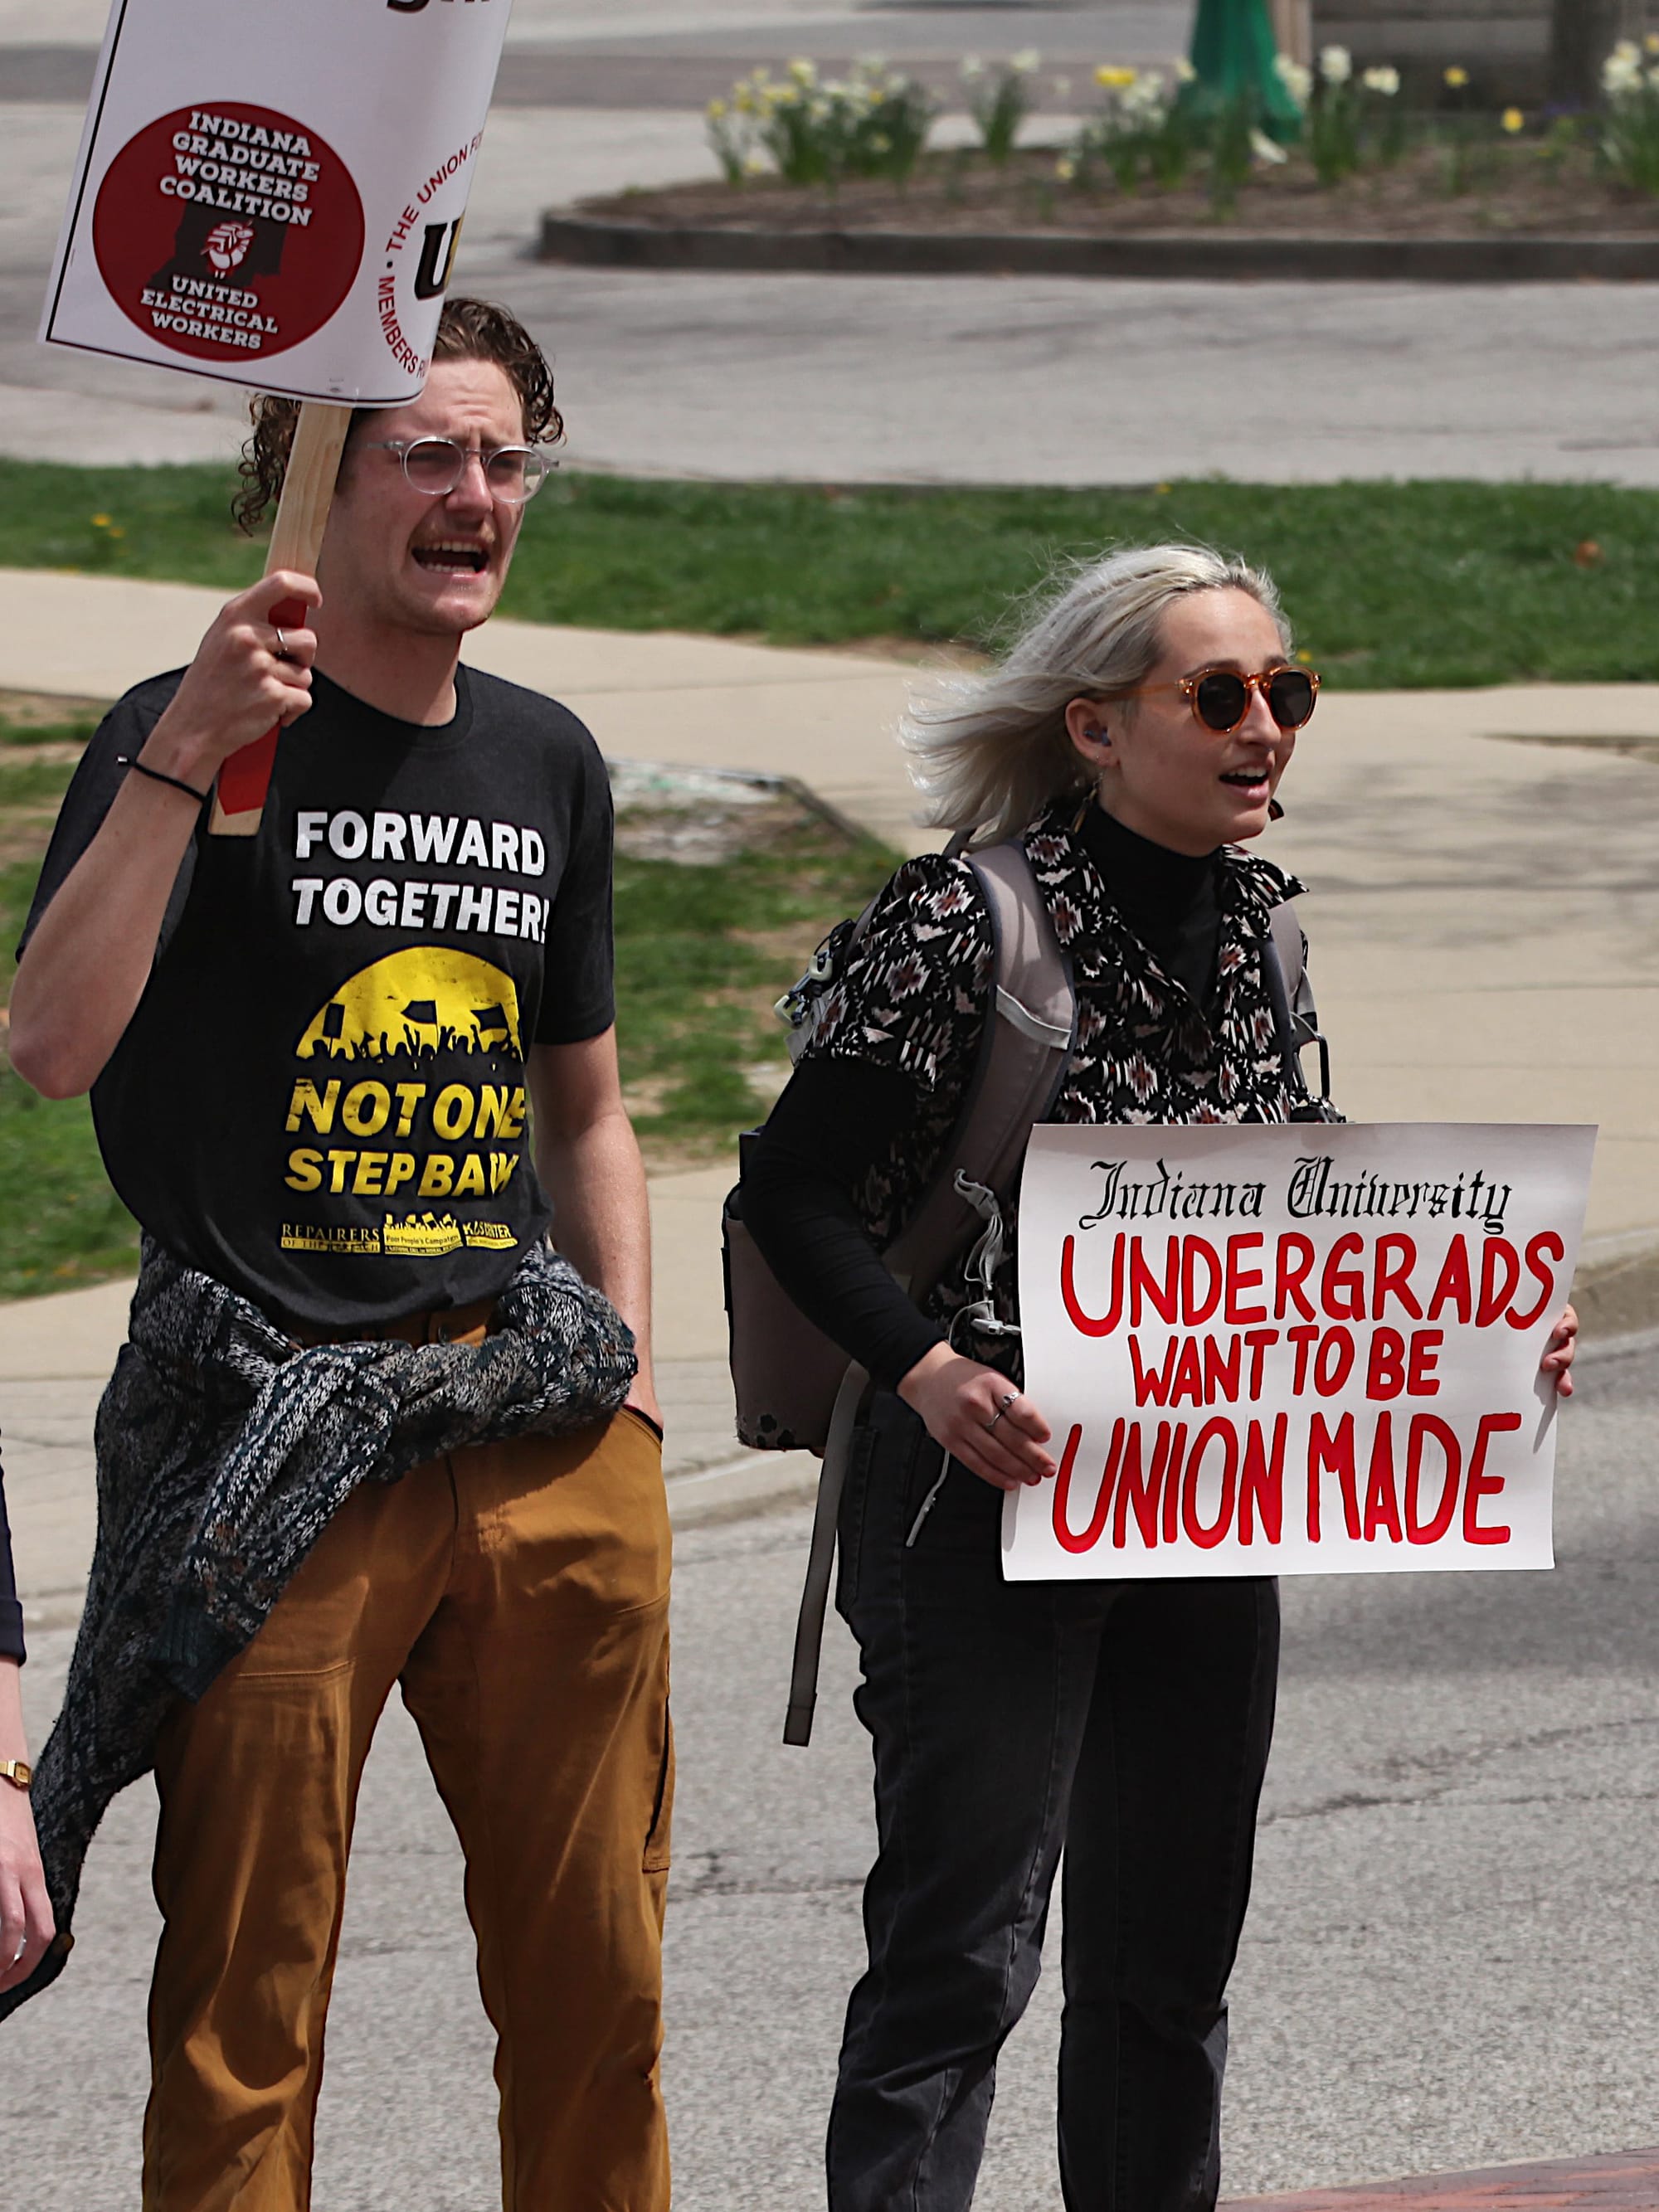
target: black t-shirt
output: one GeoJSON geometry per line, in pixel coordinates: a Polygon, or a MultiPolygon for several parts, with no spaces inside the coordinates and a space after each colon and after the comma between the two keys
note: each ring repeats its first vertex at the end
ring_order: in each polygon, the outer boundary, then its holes
{"type": "MultiPolygon", "coordinates": [[[[258,837],[210,838],[205,815],[179,871],[146,991],[91,1097],[99,1140],[112,1182],[140,1223],[177,1256],[238,1289],[274,1317],[324,1328],[354,1327],[493,1295],[550,1218],[531,1158],[526,1061],[532,1045],[574,1043],[601,1033],[613,1021],[610,790],[604,762],[584,726],[552,701],[461,668],[454,719],[441,726],[413,726],[377,712],[318,674],[311,710],[283,736],[258,837]]],[[[91,743],[64,804],[24,939],[95,833],[125,773],[115,757],[137,754],[182,679],[179,672],[143,684],[116,705],[91,743]]]]}

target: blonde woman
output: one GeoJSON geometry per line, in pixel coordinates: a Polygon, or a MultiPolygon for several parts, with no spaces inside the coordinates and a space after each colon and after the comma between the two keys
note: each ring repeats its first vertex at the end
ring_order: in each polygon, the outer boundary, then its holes
{"type": "MultiPolygon", "coordinates": [[[[975,1064],[993,962],[988,919],[966,863],[931,854],[893,877],[744,1175],[744,1218],[785,1288],[876,1381],[842,1501],[839,1604],[861,1648],[858,1714],[873,1738],[879,1852],[864,1895],[869,1966],[852,1994],[827,2144],[830,2212],[962,2212],[972,2197],[992,2101],[997,2053],[1035,1986],[1052,1885],[1065,1851],[1059,2165],[1072,2212],[1198,2212],[1217,2203],[1227,1985],[1249,1892],[1255,1821],[1272,1732],[1279,1637],[1277,1588],[1269,1579],[1073,1583],[1005,1583],[999,1558],[1002,1493],[1053,1475],[1048,1424],[1020,1388],[1017,1342],[951,1326],[969,1297],[959,1270],[918,1310],[878,1258],[934,1172],[975,1064]]],[[[1051,1119],[1075,1122],[1281,1122],[1306,1103],[1283,1058],[1263,962],[1271,910],[1304,887],[1244,847],[1261,835],[1317,696],[1265,574],[1201,548],[1173,545],[1118,553],[1065,580],[999,666],[915,714],[905,736],[939,826],[1022,841],[1074,975],[1078,1038],[1051,1119]]],[[[1567,1392],[1576,1322],[1566,1313],[1545,1363],[1567,1392]]],[[[1013,1234],[997,1283],[1000,1316],[1018,1321],[1013,1234]]]]}

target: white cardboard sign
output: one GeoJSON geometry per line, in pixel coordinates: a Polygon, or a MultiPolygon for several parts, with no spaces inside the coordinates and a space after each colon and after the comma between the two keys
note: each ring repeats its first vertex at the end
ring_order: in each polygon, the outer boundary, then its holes
{"type": "Polygon", "coordinates": [[[343,403],[395,405],[421,391],[478,154],[512,0],[113,0],[41,328],[41,339],[296,397],[343,403]]]}
{"type": "Polygon", "coordinates": [[[1011,1580],[1550,1567],[1556,1395],[1537,1371],[1553,1327],[1569,1296],[1584,1217],[1595,1130],[1577,1126],[1381,1124],[1176,1127],[1041,1126],[1033,1133],[1019,1200],[1019,1279],[1026,1389],[1053,1428],[1058,1478],[1011,1496],[1004,1521],[1004,1571],[1011,1580]]]}

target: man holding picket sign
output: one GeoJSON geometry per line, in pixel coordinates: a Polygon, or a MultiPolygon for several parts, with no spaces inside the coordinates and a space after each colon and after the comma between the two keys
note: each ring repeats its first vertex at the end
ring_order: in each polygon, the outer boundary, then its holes
{"type": "Polygon", "coordinates": [[[47,320],[54,339],[121,351],[117,317],[227,376],[268,356],[278,393],[256,401],[243,520],[283,491],[277,536],[294,544],[295,505],[327,521],[316,558],[292,558],[228,603],[186,669],[141,684],[106,719],[67,796],[27,928],[11,1010],[13,1064],[46,1095],[90,1093],[106,1166],[146,1235],[129,1337],[99,1416],[99,1545],[63,1711],[33,1778],[37,1828],[59,1936],[1,2015],[62,1970],[84,1850],[115,1791],[154,1766],[161,1800],[143,2202],[149,2212],[297,2212],[309,2203],[313,2123],[357,1786],[383,1703],[398,1685],[463,1846],[483,1997],[495,2027],[507,2212],[665,2212],[669,2173],[659,2082],[661,1923],[673,1790],[667,1693],[668,1526],[648,1359],[648,1228],[643,1171],[619,1092],[612,1013],[610,786],[592,738],[562,707],[459,665],[461,640],[493,611],[559,422],[548,363],[510,313],[474,300],[441,300],[458,173],[476,146],[505,11],[400,10],[337,27],[324,0],[282,0],[284,50],[309,12],[319,54],[362,44],[388,68],[429,27],[422,84],[443,114],[404,106],[380,153],[352,158],[350,72],[300,118],[223,97],[232,58],[207,102],[176,81],[224,43],[222,0],[119,0],[47,320]],[[194,15],[212,40],[143,43],[194,15]]]}

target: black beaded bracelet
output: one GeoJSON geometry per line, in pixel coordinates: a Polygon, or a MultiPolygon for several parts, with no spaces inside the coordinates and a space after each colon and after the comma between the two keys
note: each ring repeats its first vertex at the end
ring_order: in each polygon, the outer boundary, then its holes
{"type": "Polygon", "coordinates": [[[117,756],[116,764],[130,769],[151,780],[171,787],[190,796],[200,805],[207,802],[209,793],[180,779],[153,768],[133,757],[117,756]]]}

